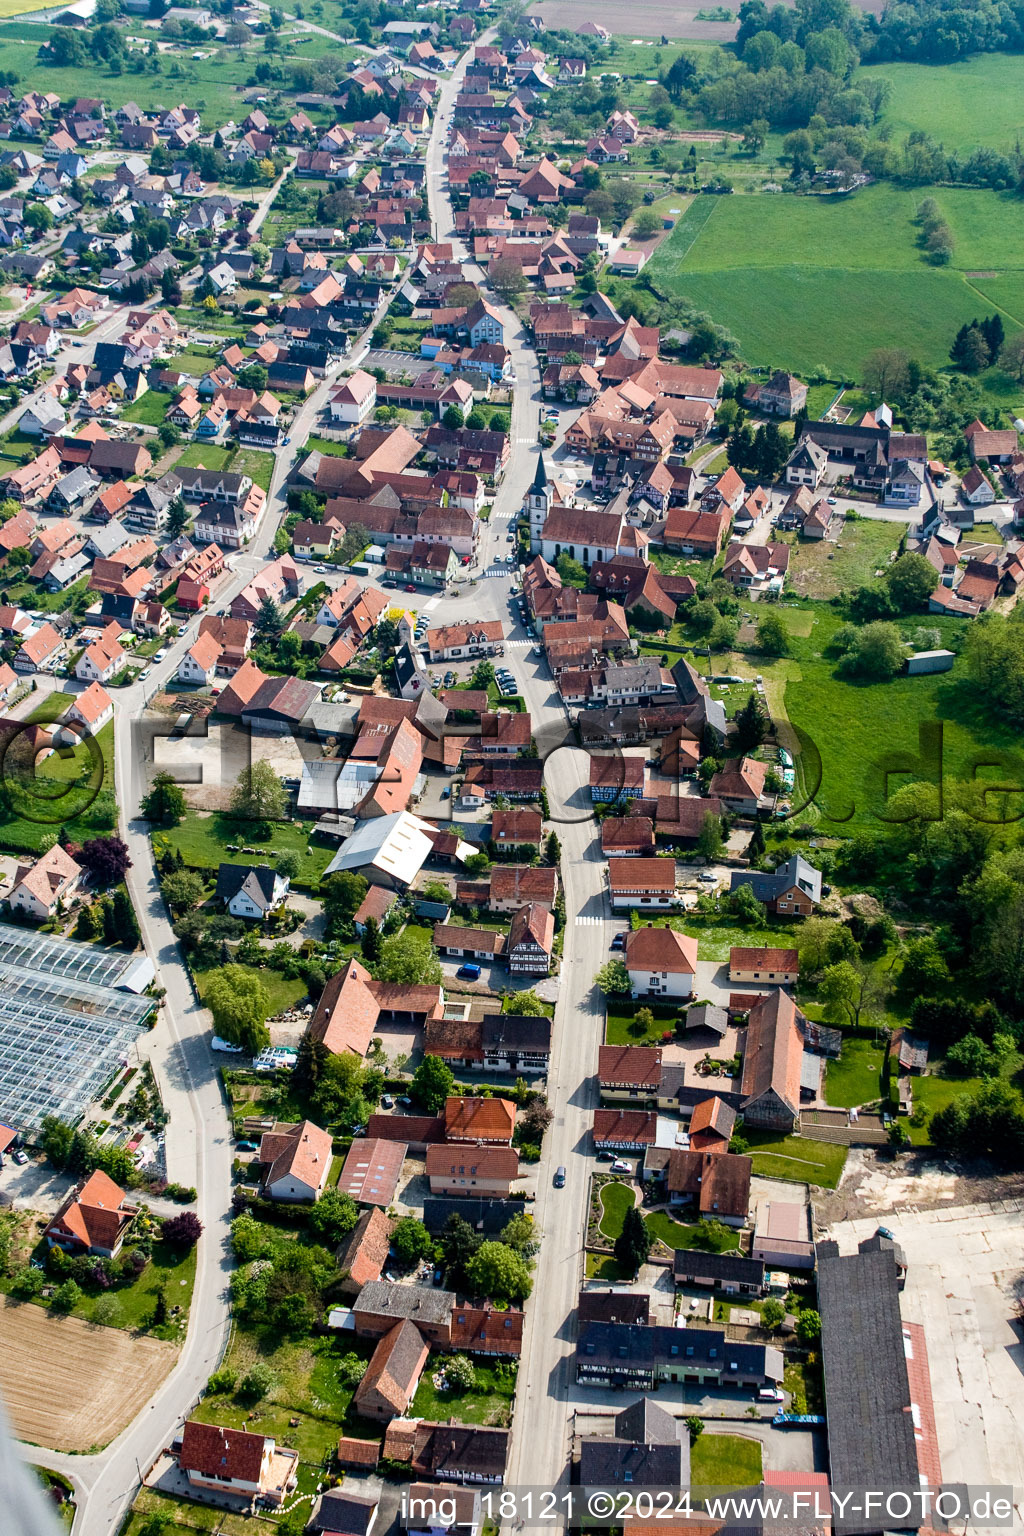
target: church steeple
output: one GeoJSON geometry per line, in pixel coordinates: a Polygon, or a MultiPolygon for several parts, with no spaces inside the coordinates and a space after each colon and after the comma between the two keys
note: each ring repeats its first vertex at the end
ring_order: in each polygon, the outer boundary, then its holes
{"type": "Polygon", "coordinates": [[[537,466],[530,492],[535,495],[544,495],[548,482],[544,460],[542,451],[538,456],[537,466]]]}

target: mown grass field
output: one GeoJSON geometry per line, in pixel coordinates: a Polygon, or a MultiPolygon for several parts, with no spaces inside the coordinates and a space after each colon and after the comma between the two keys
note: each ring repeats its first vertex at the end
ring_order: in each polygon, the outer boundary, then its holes
{"type": "Polygon", "coordinates": [[[762,1465],[762,1449],[759,1441],[740,1435],[719,1434],[706,1432],[700,1436],[691,1449],[691,1484],[695,1486],[728,1486],[751,1487],[760,1481],[762,1465]]]}
{"type": "Polygon", "coordinates": [[[884,1054],[882,1047],[869,1037],[862,1038],[846,1035],[843,1040],[840,1060],[829,1060],[826,1065],[825,1098],[828,1104],[836,1107],[849,1108],[872,1102],[880,1097],[880,1075],[884,1054]]]}
{"type": "Polygon", "coordinates": [[[903,188],[878,183],[846,198],[739,196],[696,199],[650,263],[647,272],[659,291],[681,294],[733,331],[750,362],[851,376],[871,349],[894,342],[892,316],[898,316],[898,340],[923,361],[934,366],[945,364],[952,334],[994,300],[978,283],[1002,285],[1014,309],[1001,304],[1012,327],[1024,296],[1024,209],[1010,198],[982,189],[903,188]],[[937,199],[957,242],[952,269],[933,268],[923,259],[913,215],[926,191],[937,199]],[[996,273],[983,281],[965,273],[996,273]]]}
{"type": "Polygon", "coordinates": [[[837,1187],[845,1163],[847,1148],[843,1145],[816,1141],[802,1136],[777,1134],[744,1127],[742,1135],[749,1144],[755,1175],[768,1178],[785,1179],[831,1188],[837,1187]]]}
{"type": "Polygon", "coordinates": [[[896,61],[864,67],[856,79],[885,79],[894,89],[883,119],[898,138],[914,130],[923,130],[949,150],[970,151],[979,145],[1009,151],[1024,127],[1024,104],[1020,89],[1020,62],[1013,54],[989,53],[937,67],[896,61]]]}
{"type": "MultiPolygon", "coordinates": [[[[814,799],[825,826],[847,834],[861,827],[876,829],[887,808],[883,774],[888,771],[888,795],[913,779],[937,781],[940,770],[938,754],[925,763],[920,758],[920,729],[936,723],[941,726],[941,771],[946,780],[974,777],[975,765],[990,764],[995,753],[1002,753],[1006,764],[1001,782],[1023,782],[1024,762],[1018,735],[995,719],[973,692],[959,657],[951,672],[929,676],[900,676],[885,684],[861,683],[839,677],[833,661],[824,658],[796,663],[799,676],[790,675],[785,686],[785,710],[792,723],[805,732],[821,757],[820,785],[814,799]]],[[[811,789],[813,751],[803,755],[805,788],[811,789]]],[[[981,775],[993,778],[994,769],[981,775]]]]}
{"type": "MultiPolygon", "coordinates": [[[[800,596],[821,599],[828,599],[874,579],[877,570],[885,568],[904,531],[901,525],[865,519],[846,521],[839,542],[795,538],[792,544],[787,585],[792,592],[800,596]]],[[[791,634],[799,633],[788,625],[791,634]]]]}
{"type": "MultiPolygon", "coordinates": [[[[236,819],[221,815],[206,815],[190,812],[178,827],[171,829],[154,829],[153,846],[158,853],[168,846],[181,853],[188,867],[201,871],[215,871],[222,861],[242,860],[248,857],[239,851],[239,845],[256,846],[251,825],[247,831],[236,819]]],[[[334,851],[330,847],[309,843],[309,826],[290,822],[272,824],[268,836],[260,836],[257,842],[271,862],[273,855],[286,851],[295,851],[303,860],[294,884],[315,888],[334,851]]]]}

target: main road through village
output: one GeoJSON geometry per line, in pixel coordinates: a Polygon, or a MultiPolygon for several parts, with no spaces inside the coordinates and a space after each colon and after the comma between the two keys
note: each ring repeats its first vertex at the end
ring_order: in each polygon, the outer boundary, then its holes
{"type": "MultiPolygon", "coordinates": [[[[132,724],[142,716],[148,699],[172,677],[193,634],[191,625],[144,681],[120,693],[116,718],[116,755],[121,831],[134,861],[128,880],[146,946],[166,995],[156,1028],[140,1044],[152,1061],[170,1115],[166,1144],[168,1177],[197,1187],[203,1231],[187,1336],[174,1368],[136,1419],[102,1453],[75,1457],[26,1445],[26,1457],[69,1476],[77,1491],[74,1536],[109,1536],[117,1529],[147,1469],[187,1416],[226,1349],[229,1330],[231,1137],[205,1012],[195,998],[161,897],[146,824],[137,815],[149,764],[132,724]]],[[[527,1320],[506,1482],[551,1487],[566,1477],[572,1373],[572,1320],[581,1274],[590,1160],[587,1153],[603,1015],[592,977],[607,955],[610,932],[602,864],[587,807],[586,758],[568,745],[546,757],[545,781],[553,823],[561,840],[567,919],[548,1088],[553,1118],[539,1169],[535,1216],[542,1237],[527,1320]],[[559,1164],[567,1169],[566,1187],[555,1190],[552,1177],[559,1164]]],[[[508,623],[511,567],[496,564],[507,548],[504,538],[535,474],[540,383],[535,355],[515,314],[502,308],[513,355],[512,456],[484,533],[476,580],[428,606],[444,619],[497,618],[508,623]]],[[[252,544],[235,562],[231,582],[216,596],[223,609],[266,561],[285,505],[286,482],[334,382],[322,384],[300,410],[290,432],[292,446],[278,454],[263,517],[252,544]]],[[[468,52],[441,89],[427,152],[429,205],[436,239],[452,241],[470,280],[485,280],[456,236],[445,180],[445,145],[452,106],[468,62],[468,52]]],[[[566,716],[543,664],[521,645],[510,653],[536,734],[557,740],[566,716]]],[[[109,339],[120,323],[114,316],[92,340],[109,339]]]]}

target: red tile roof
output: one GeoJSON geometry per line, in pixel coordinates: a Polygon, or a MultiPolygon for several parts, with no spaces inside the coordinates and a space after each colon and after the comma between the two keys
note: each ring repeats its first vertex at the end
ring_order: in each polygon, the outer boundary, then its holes
{"type": "Polygon", "coordinates": [[[259,1485],[266,1441],[262,1435],[189,1420],[184,1425],[179,1463],[181,1471],[196,1473],[204,1478],[231,1479],[253,1485],[259,1485]]]}
{"type": "Polygon", "coordinates": [[[737,970],[745,971],[750,970],[788,973],[797,971],[799,966],[799,952],[792,948],[750,947],[731,947],[729,964],[730,971],[737,970]]]}
{"type": "Polygon", "coordinates": [[[338,1189],[351,1195],[357,1202],[385,1207],[392,1203],[407,1150],[406,1144],[392,1140],[355,1138],[347,1155],[338,1183],[338,1189]]]}
{"type": "Polygon", "coordinates": [[[635,1110],[599,1109],[594,1112],[593,1138],[596,1145],[609,1144],[629,1144],[653,1146],[655,1141],[657,1116],[653,1113],[635,1110]]]}
{"type": "Polygon", "coordinates": [[[599,1081],[602,1086],[642,1086],[657,1089],[660,1083],[662,1066],[662,1053],[659,1048],[651,1047],[620,1045],[604,1045],[599,1048],[599,1081]]]}
{"type": "Polygon", "coordinates": [[[445,1128],[447,1139],[494,1141],[510,1142],[515,1128],[516,1110],[512,1102],[503,1098],[448,1097],[445,1108],[445,1128]]]}
{"type": "Polygon", "coordinates": [[[612,893],[628,893],[639,890],[661,893],[672,893],[676,884],[676,868],[673,858],[622,857],[609,861],[608,868],[609,887],[612,893]]]}
{"type": "Polygon", "coordinates": [[[350,959],[343,970],[328,980],[311,1020],[309,1030],[311,1038],[321,1041],[332,1054],[349,1052],[362,1058],[369,1048],[381,1007],[367,984],[371,981],[369,972],[356,959],[350,959]]]}
{"type": "MultiPolygon", "coordinates": [[[[628,969],[639,971],[660,971],[675,974],[695,974],[698,954],[698,942],[696,938],[679,933],[672,929],[644,926],[627,934],[625,960],[628,969]]],[[[620,863],[632,861],[619,860],[612,863],[610,869],[620,863]]]]}

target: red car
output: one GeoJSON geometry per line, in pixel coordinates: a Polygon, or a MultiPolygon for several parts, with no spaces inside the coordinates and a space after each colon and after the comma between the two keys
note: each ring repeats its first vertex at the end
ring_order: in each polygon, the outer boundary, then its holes
{"type": "Polygon", "coordinates": [[[471,556],[467,555],[462,557],[461,562],[462,566],[468,566],[471,561],[471,556]]]}
{"type": "Polygon", "coordinates": [[[415,584],[411,583],[407,583],[404,588],[405,591],[409,593],[415,593],[417,589],[415,584]]]}

